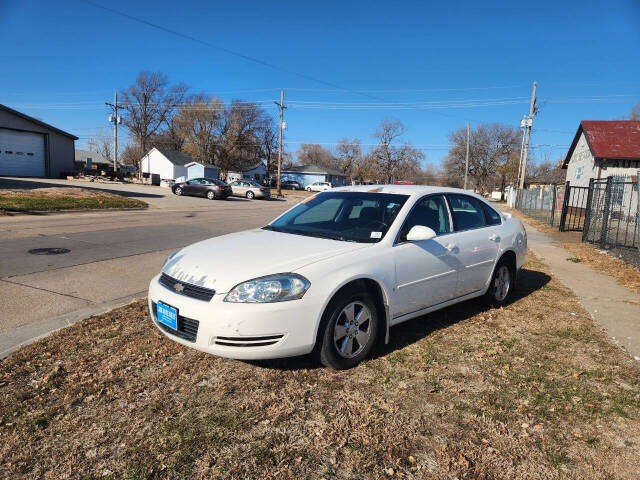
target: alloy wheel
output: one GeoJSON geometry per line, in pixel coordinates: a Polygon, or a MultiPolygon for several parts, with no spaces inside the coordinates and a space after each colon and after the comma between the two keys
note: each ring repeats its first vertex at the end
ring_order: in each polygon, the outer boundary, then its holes
{"type": "Polygon", "coordinates": [[[215,197],[215,196],[214,192],[210,191],[208,192],[207,193],[207,197],[209,200],[213,200],[215,197]]]}
{"type": "Polygon", "coordinates": [[[493,288],[494,294],[495,299],[500,302],[504,301],[508,295],[511,283],[511,277],[509,268],[505,265],[501,265],[498,269],[495,276],[493,288]]]}
{"type": "Polygon", "coordinates": [[[368,344],[371,336],[372,328],[372,317],[371,313],[365,304],[359,301],[354,301],[345,306],[337,317],[334,329],[334,344],[339,355],[345,358],[352,358],[358,355],[368,344]]]}
{"type": "Polygon", "coordinates": [[[179,196],[182,194],[182,189],[179,187],[174,190],[174,193],[179,196]]]}

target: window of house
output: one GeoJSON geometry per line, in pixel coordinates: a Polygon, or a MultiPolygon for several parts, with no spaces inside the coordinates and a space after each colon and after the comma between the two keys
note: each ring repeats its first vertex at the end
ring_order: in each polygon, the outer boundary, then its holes
{"type": "Polygon", "coordinates": [[[580,180],[582,176],[583,171],[583,167],[578,167],[576,170],[576,180],[580,180]]]}

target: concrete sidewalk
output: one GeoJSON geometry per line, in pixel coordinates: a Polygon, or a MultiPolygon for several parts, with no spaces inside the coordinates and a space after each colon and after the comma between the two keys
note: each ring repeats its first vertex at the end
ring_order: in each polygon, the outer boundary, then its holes
{"type": "Polygon", "coordinates": [[[600,324],[616,343],[631,354],[636,360],[640,360],[640,296],[617,283],[612,277],[596,271],[587,265],[568,261],[573,255],[559,246],[555,240],[535,229],[525,222],[528,238],[528,248],[550,267],[554,277],[573,291],[586,311],[600,324]]]}

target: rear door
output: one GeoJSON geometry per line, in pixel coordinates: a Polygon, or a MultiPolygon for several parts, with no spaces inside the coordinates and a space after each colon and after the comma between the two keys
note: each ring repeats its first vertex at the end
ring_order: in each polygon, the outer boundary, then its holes
{"type": "Polygon", "coordinates": [[[484,288],[492,275],[499,248],[499,224],[491,225],[486,218],[482,201],[471,196],[462,194],[446,194],[450,207],[454,229],[453,242],[457,259],[461,262],[461,266],[456,289],[456,297],[476,292],[484,288]]]}

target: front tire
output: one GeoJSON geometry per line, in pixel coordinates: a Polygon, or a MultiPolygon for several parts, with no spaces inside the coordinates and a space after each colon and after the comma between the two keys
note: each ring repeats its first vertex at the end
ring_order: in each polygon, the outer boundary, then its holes
{"type": "Polygon", "coordinates": [[[181,188],[180,187],[176,187],[174,190],[174,194],[178,196],[181,196],[182,194],[183,193],[181,188]]]}
{"type": "Polygon", "coordinates": [[[311,188],[309,186],[308,188],[307,186],[306,191],[311,192],[311,188]]]}
{"type": "Polygon", "coordinates": [[[376,342],[379,319],[375,301],[371,295],[365,291],[355,292],[351,291],[340,295],[330,302],[323,316],[322,327],[318,334],[318,359],[325,366],[337,370],[352,368],[357,365],[368,356],[376,342]]]}
{"type": "Polygon", "coordinates": [[[498,262],[495,269],[485,297],[486,302],[490,305],[496,308],[500,308],[510,302],[511,300],[515,284],[515,272],[514,267],[508,262],[503,259],[498,262]]]}
{"type": "Polygon", "coordinates": [[[249,199],[253,199],[255,196],[254,192],[250,191],[249,190],[246,194],[246,198],[249,199]]]}

